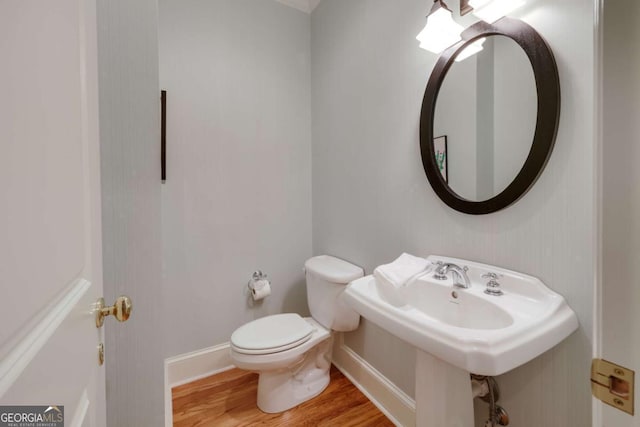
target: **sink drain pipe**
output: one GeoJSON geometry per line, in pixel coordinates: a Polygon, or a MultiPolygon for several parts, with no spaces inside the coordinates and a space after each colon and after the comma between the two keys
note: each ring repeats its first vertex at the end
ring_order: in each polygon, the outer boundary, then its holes
{"type": "Polygon", "coordinates": [[[483,376],[471,374],[471,381],[473,398],[479,398],[488,403],[489,405],[489,418],[485,424],[485,427],[507,426],[509,423],[509,417],[506,411],[501,406],[497,405],[500,395],[498,385],[494,378],[489,376],[483,376]]]}

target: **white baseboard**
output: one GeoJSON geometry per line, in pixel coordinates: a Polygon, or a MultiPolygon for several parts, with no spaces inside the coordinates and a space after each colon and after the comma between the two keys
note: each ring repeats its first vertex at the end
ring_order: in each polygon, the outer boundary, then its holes
{"type": "Polygon", "coordinates": [[[165,427],[172,427],[172,388],[234,368],[230,355],[230,345],[228,342],[216,346],[172,357],[165,359],[164,368],[165,366],[164,380],[165,388],[164,392],[165,404],[165,427]]]}
{"type": "Polygon", "coordinates": [[[416,408],[414,400],[401,390],[350,348],[344,344],[343,335],[338,333],[335,340],[332,360],[334,365],[397,426],[406,427],[415,426],[416,420],[415,414],[416,408]]]}
{"type": "Polygon", "coordinates": [[[168,384],[172,388],[218,373],[228,370],[234,367],[230,354],[230,345],[228,342],[219,345],[176,356],[166,359],[165,362],[168,384]]]}
{"type": "MultiPolygon", "coordinates": [[[[334,345],[333,354],[333,364],[388,417],[395,425],[404,427],[415,426],[415,401],[408,396],[344,343],[342,334],[337,334],[334,345]]],[[[226,343],[220,345],[165,359],[165,427],[172,427],[172,407],[171,388],[234,368],[229,352],[230,344],[226,343]]]]}

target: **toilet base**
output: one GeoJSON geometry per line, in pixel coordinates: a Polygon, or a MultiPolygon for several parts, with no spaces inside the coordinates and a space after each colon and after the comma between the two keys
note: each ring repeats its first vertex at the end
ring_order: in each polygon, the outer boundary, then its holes
{"type": "Polygon", "coordinates": [[[259,377],[257,395],[257,405],[264,413],[277,413],[285,411],[317,396],[328,386],[330,379],[331,352],[333,341],[332,337],[325,340],[306,353],[300,361],[291,367],[274,371],[261,371],[259,377]]]}

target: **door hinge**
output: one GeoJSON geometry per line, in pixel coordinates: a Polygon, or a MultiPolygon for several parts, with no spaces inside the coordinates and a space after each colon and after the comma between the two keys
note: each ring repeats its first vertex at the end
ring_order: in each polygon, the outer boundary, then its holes
{"type": "Polygon", "coordinates": [[[635,375],[634,371],[607,361],[602,359],[593,359],[591,369],[591,386],[593,396],[609,405],[632,415],[634,415],[634,379],[635,375]]]}

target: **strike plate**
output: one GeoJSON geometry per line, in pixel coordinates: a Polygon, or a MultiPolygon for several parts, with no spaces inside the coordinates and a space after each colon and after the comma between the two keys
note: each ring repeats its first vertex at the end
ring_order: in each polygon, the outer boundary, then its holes
{"type": "Polygon", "coordinates": [[[472,8],[469,4],[469,0],[461,0],[460,3],[460,16],[463,16],[467,14],[473,10],[473,6],[472,8]]]}
{"type": "Polygon", "coordinates": [[[634,371],[601,359],[593,359],[591,370],[591,386],[593,396],[611,406],[634,416],[634,379],[635,375],[634,371]]]}

